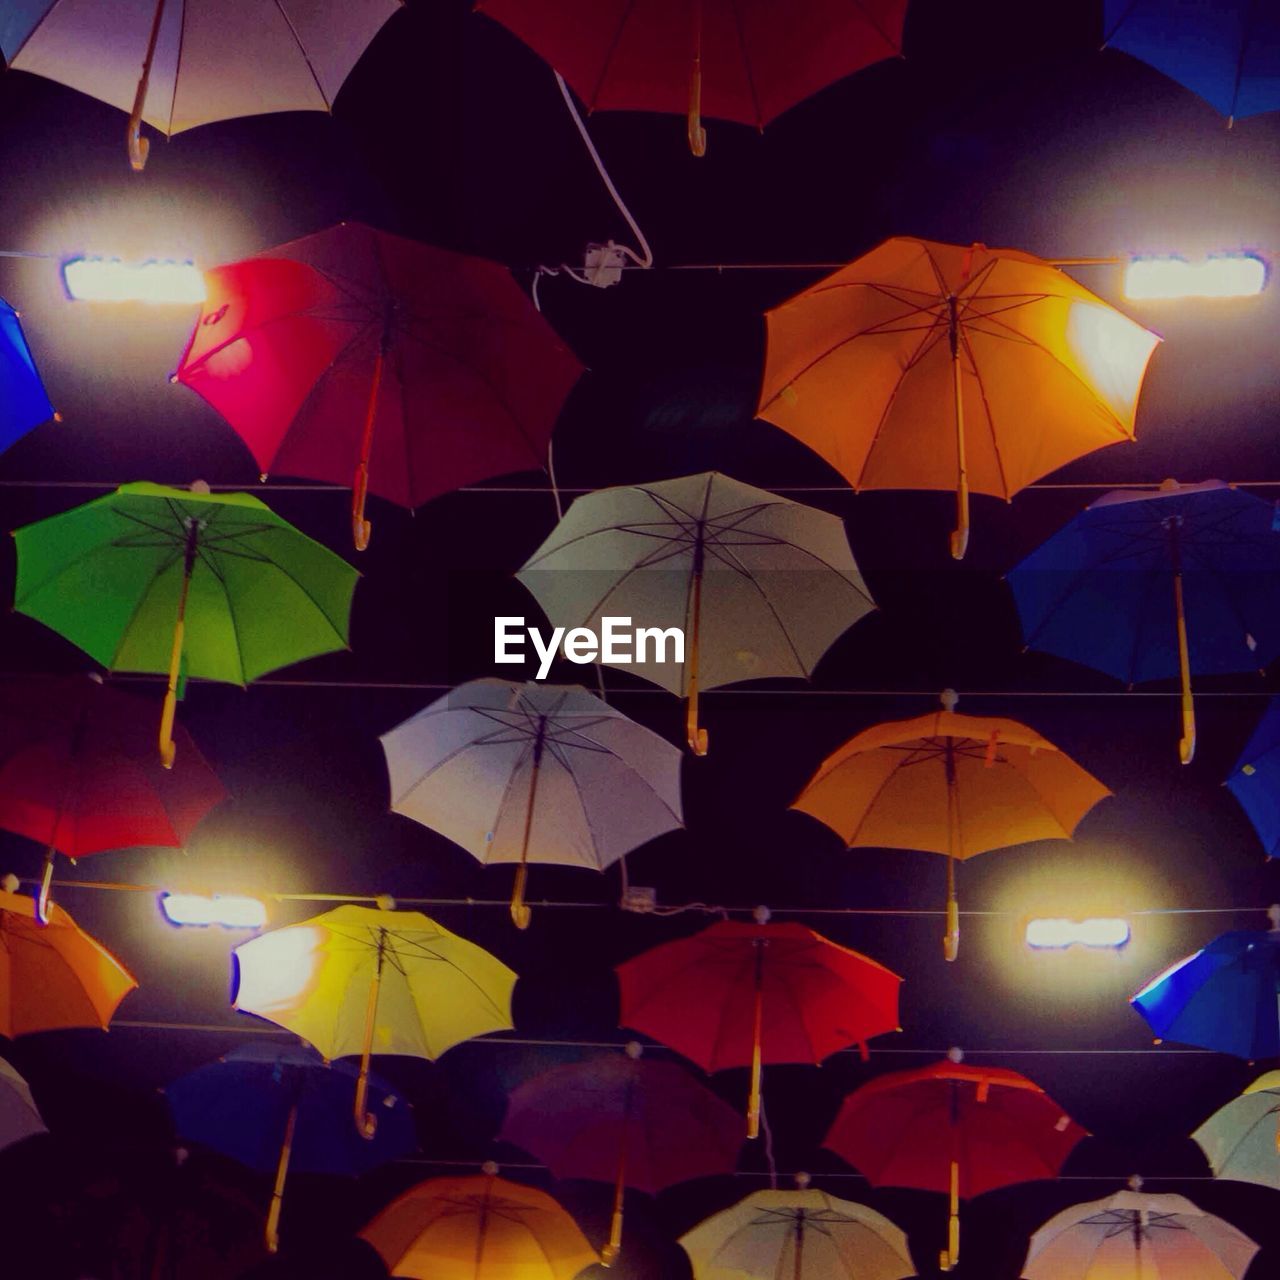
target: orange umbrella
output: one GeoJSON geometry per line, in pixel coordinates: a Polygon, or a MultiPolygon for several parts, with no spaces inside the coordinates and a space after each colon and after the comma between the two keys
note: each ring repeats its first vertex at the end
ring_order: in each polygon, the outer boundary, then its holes
{"type": "Polygon", "coordinates": [[[1148,360],[1158,339],[1044,260],[1020,251],[954,246],[911,238],[894,238],[769,312],[767,361],[758,415],[798,437],[844,475],[855,489],[955,490],[958,522],[950,544],[954,558],[962,558],[967,544],[969,491],[1009,498],[1043,475],[1104,445],[1133,438],[1136,403],[1148,360]]]}
{"type": "Polygon", "coordinates": [[[0,1035],[10,1038],[39,1031],[84,1027],[106,1028],[120,1002],[138,983],[99,942],[80,930],[68,913],[56,904],[49,904],[47,925],[37,922],[35,899],[0,888],[0,1035]]]}
{"type": "Polygon", "coordinates": [[[849,740],[823,763],[792,807],[810,814],[838,833],[848,846],[917,849],[947,855],[947,920],[944,949],[947,960],[956,959],[959,938],[958,905],[955,892],[955,862],[998,848],[1046,838],[1070,838],[1084,815],[1111,791],[1038,733],[1016,721],[956,714],[954,692],[943,694],[943,710],[917,718],[875,725],[849,740]]]}

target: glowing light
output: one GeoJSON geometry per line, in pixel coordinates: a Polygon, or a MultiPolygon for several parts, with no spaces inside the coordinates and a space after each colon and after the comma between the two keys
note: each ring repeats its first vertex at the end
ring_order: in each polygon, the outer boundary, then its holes
{"type": "Polygon", "coordinates": [[[207,298],[203,275],[193,263],[168,260],[150,260],[139,263],[127,263],[118,258],[79,257],[63,261],[62,274],[66,294],[73,300],[101,302],[140,302],[152,304],[199,304],[207,298]]]}
{"type": "Polygon", "coordinates": [[[1237,298],[1257,295],[1265,288],[1268,276],[1267,262],[1253,253],[1212,256],[1196,263],[1176,256],[1137,258],[1129,262],[1125,273],[1124,292],[1129,299],[1220,298],[1237,298]]]}
{"type": "Polygon", "coordinates": [[[174,925],[204,927],[215,925],[235,929],[261,929],[267,922],[267,911],[263,902],[251,897],[228,895],[214,895],[210,896],[175,893],[165,893],[160,895],[160,906],[167,920],[174,925]]]}
{"type": "Polygon", "coordinates": [[[1076,945],[1098,949],[1119,949],[1129,942],[1131,934],[1129,923],[1121,918],[1090,918],[1080,921],[1058,918],[1040,918],[1029,921],[1026,928],[1026,944],[1034,949],[1063,949],[1076,945]]]}

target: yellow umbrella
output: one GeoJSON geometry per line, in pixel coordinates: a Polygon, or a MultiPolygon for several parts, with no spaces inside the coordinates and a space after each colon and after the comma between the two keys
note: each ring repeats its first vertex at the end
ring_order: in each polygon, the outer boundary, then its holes
{"type": "Polygon", "coordinates": [[[848,846],[917,849],[947,855],[947,917],[944,951],[947,961],[958,955],[959,929],[954,863],[994,849],[1046,838],[1070,838],[1083,816],[1111,791],[1033,729],[1011,720],[960,715],[954,711],[956,696],[950,689],[943,696],[943,710],[918,718],[875,725],[849,740],[824,762],[792,807],[810,814],[839,834],[848,846]]]}
{"type": "Polygon", "coordinates": [[[366,1137],[373,1137],[375,1122],[366,1105],[371,1054],[418,1056],[432,1061],[458,1042],[513,1026],[510,1008],[516,974],[484,949],[454,934],[422,914],[347,904],[304,922],[261,935],[235,948],[237,979],[234,1007],[278,1023],[310,1043],[327,1059],[359,1054],[361,1060],[354,1105],[357,1126],[366,1137]]]}
{"type": "Polygon", "coordinates": [[[1028,253],[895,237],[768,313],[768,353],[758,415],[799,438],[845,476],[855,489],[955,490],[958,522],[950,544],[954,558],[962,558],[967,545],[969,491],[1010,498],[1029,483],[1098,447],[1133,438],[1136,405],[1146,365],[1159,338],[1112,308],[1057,268],[1028,253]]]}

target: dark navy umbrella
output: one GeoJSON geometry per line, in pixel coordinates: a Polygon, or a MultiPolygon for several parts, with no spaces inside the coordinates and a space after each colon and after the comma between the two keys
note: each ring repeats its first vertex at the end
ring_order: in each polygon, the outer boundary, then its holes
{"type": "Polygon", "coordinates": [[[1196,745],[1191,675],[1261,670],[1280,653],[1280,524],[1274,505],[1216,481],[1182,487],[1169,481],[1157,491],[1115,490],[1098,499],[1008,574],[1028,647],[1076,661],[1133,684],[1181,676],[1183,731],[1181,758],[1189,763],[1196,745]]]}
{"type": "Polygon", "coordinates": [[[1264,846],[1268,858],[1280,857],[1280,697],[1273,699],[1242,753],[1226,783],[1251,820],[1264,846]]]}
{"type": "Polygon", "coordinates": [[[276,1178],[267,1226],[267,1245],[274,1252],[285,1181],[289,1171],[355,1176],[417,1150],[417,1140],[411,1107],[375,1078],[368,1079],[368,1106],[379,1119],[371,1138],[366,1138],[351,1125],[358,1069],[345,1061],[328,1064],[310,1047],[248,1044],[178,1079],[165,1090],[179,1135],[263,1172],[275,1171],[276,1178]]]}
{"type": "Polygon", "coordinates": [[[56,416],[39,376],[17,313],[9,303],[0,298],[0,453],[32,429],[56,416]]]}

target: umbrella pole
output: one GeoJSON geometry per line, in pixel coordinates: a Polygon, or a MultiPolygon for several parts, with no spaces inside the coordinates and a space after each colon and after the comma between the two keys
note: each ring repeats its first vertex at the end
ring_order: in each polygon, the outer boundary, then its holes
{"type": "Polygon", "coordinates": [[[546,717],[542,715],[539,719],[536,735],[534,739],[531,772],[519,863],[516,871],[510,908],[512,922],[521,930],[527,929],[531,921],[531,911],[524,901],[528,872],[528,850],[535,808],[541,761],[544,747],[546,727],[546,717]]]}
{"type": "Polygon", "coordinates": [[[947,300],[948,309],[957,457],[957,486],[956,493],[957,525],[951,535],[950,548],[952,558],[962,560],[966,554],[969,537],[969,492],[967,471],[958,316],[956,296],[950,295],[947,300]]]}
{"type": "Polygon", "coordinates": [[[131,167],[136,172],[141,172],[145,167],[149,152],[149,139],[142,137],[140,132],[149,84],[149,80],[164,9],[165,0],[157,0],[147,47],[131,113],[128,122],[126,137],[127,151],[131,167]]]}
{"type": "Polygon", "coordinates": [[[184,567],[171,650],[167,688],[163,706],[159,736],[159,749],[161,764],[166,769],[172,769],[176,751],[172,736],[176,712],[177,693],[180,680],[185,630],[185,615],[190,583],[197,555],[199,522],[190,515],[187,519],[187,537],[184,555],[184,567]]]}
{"type": "Polygon", "coordinates": [[[624,1211],[626,1160],[626,1143],[624,1126],[623,1144],[620,1150],[615,1180],[614,1194],[609,1238],[600,1255],[601,1264],[606,1267],[611,1267],[621,1252],[624,1211]]]}
{"type": "Polygon", "coordinates": [[[268,1251],[273,1254],[278,1252],[279,1244],[278,1230],[283,1200],[283,1196],[291,1155],[298,1114],[298,1105],[295,1100],[289,1112],[277,1167],[265,1232],[265,1241],[268,1251]]]}
{"type": "Polygon", "coordinates": [[[690,625],[686,721],[686,736],[689,747],[694,755],[704,757],[707,753],[709,742],[707,731],[699,726],[699,687],[700,623],[703,569],[703,551],[700,543],[695,549],[690,608],[690,625]]]}
{"type": "Polygon", "coordinates": [[[799,1209],[795,1218],[794,1235],[793,1280],[803,1280],[803,1266],[805,1221],[804,1210],[799,1209]]]}
{"type": "Polygon", "coordinates": [[[1185,613],[1183,579],[1178,532],[1178,521],[1175,517],[1169,523],[1171,557],[1174,581],[1174,595],[1181,690],[1182,735],[1179,745],[1179,753],[1182,764],[1189,764],[1194,757],[1196,742],[1196,728],[1190,666],[1188,633],[1185,613]]]}
{"type": "Polygon", "coordinates": [[[946,919],[944,939],[944,957],[947,962],[954,962],[958,957],[960,933],[958,903],[956,892],[956,855],[958,844],[958,814],[957,783],[953,741],[949,736],[946,741],[946,756],[948,844],[946,871],[946,919]]]}
{"type": "Polygon", "coordinates": [[[691,153],[698,157],[705,156],[707,144],[706,132],[701,123],[701,100],[702,78],[701,49],[702,27],[702,0],[694,0],[692,16],[693,29],[692,34],[693,52],[689,88],[689,97],[687,119],[687,136],[691,153]]]}
{"type": "Polygon", "coordinates": [[[756,1139],[759,1134],[762,1099],[762,1042],[764,967],[764,939],[756,939],[753,943],[755,950],[753,1017],[751,1072],[747,1119],[747,1139],[756,1139]]]}
{"type": "Polygon", "coordinates": [[[352,512],[352,525],[354,546],[358,552],[367,548],[371,532],[371,523],[365,519],[365,508],[368,488],[369,464],[380,386],[389,338],[390,320],[388,316],[384,326],[375,362],[361,440],[359,460],[353,481],[352,512]]]}
{"type": "Polygon", "coordinates": [[[355,1093],[354,1114],[357,1129],[363,1139],[372,1140],[376,1132],[377,1118],[368,1111],[367,1104],[370,1063],[386,946],[386,930],[379,930],[375,971],[370,987],[366,1010],[366,1017],[360,1064],[355,1093]]]}

